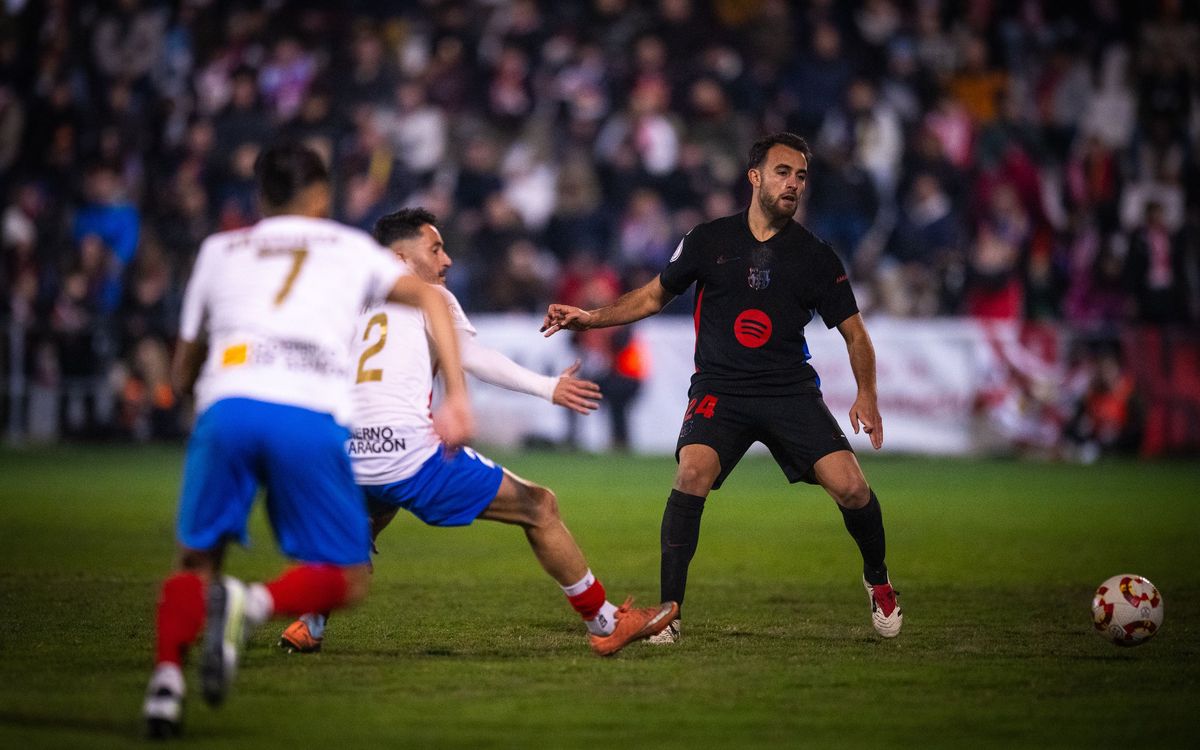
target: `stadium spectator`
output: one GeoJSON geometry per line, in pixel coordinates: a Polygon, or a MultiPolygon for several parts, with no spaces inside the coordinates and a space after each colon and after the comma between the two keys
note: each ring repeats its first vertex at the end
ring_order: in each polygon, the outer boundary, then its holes
{"type": "Polygon", "coordinates": [[[962,219],[936,177],[931,174],[917,174],[911,184],[911,191],[901,205],[897,221],[878,269],[877,277],[882,307],[891,314],[906,317],[926,317],[954,311],[952,283],[954,273],[959,272],[963,264],[962,219]]]}
{"type": "Polygon", "coordinates": [[[870,175],[879,194],[885,197],[885,202],[890,202],[898,176],[903,140],[899,118],[887,103],[879,101],[874,85],[866,79],[856,78],[850,84],[841,105],[831,109],[825,118],[818,135],[818,148],[822,151],[830,147],[844,149],[856,164],[870,175]]]}
{"type": "Polygon", "coordinates": [[[21,140],[21,134],[24,128],[26,113],[24,104],[9,84],[0,81],[0,175],[7,175],[17,159],[21,140]]]}
{"type": "MultiPolygon", "coordinates": [[[[597,383],[603,395],[602,410],[606,412],[609,422],[609,449],[625,452],[630,449],[629,409],[640,391],[642,382],[648,375],[649,355],[644,346],[638,339],[632,325],[620,328],[591,329],[574,333],[571,342],[581,362],[580,376],[597,383]]],[[[601,273],[585,277],[581,285],[563,290],[579,305],[589,310],[614,303],[622,291],[613,273],[601,273]]],[[[566,443],[571,448],[578,447],[579,420],[575,414],[569,414],[566,443]]]]}
{"type": "Polygon", "coordinates": [[[677,243],[666,207],[658,193],[650,188],[641,188],[632,195],[620,219],[618,232],[619,260],[625,269],[659,268],[665,262],[677,243]]]}
{"type": "Polygon", "coordinates": [[[1066,244],[1066,286],[1063,299],[1063,313],[1067,321],[1086,330],[1111,327],[1125,317],[1130,306],[1123,277],[1123,259],[1115,248],[1114,235],[1107,235],[1093,215],[1078,209],[1072,214],[1068,232],[1062,241],[1066,244]]]}
{"type": "Polygon", "coordinates": [[[592,256],[607,252],[610,244],[610,225],[608,217],[603,213],[598,176],[586,156],[574,150],[564,161],[558,173],[558,183],[555,191],[557,198],[555,209],[548,222],[544,234],[546,246],[562,263],[581,252],[592,256]]]}
{"type": "Polygon", "coordinates": [[[163,47],[168,18],[166,9],[154,4],[143,4],[142,0],[118,0],[101,14],[95,24],[92,40],[93,57],[100,73],[109,78],[136,82],[150,74],[152,67],[158,62],[163,47]]]}
{"type": "Polygon", "coordinates": [[[1143,224],[1137,228],[1131,236],[1125,266],[1126,285],[1135,302],[1138,320],[1149,323],[1163,324],[1184,322],[1186,317],[1184,256],[1178,238],[1166,225],[1164,210],[1160,203],[1153,202],[1147,205],[1143,224]]]}
{"type": "Polygon", "coordinates": [[[97,163],[89,167],[84,178],[85,202],[76,214],[73,235],[81,250],[84,268],[91,278],[89,284],[97,287],[99,311],[109,313],[115,310],[122,296],[124,268],[132,262],[137,250],[141,221],[140,211],[126,199],[124,186],[115,168],[111,164],[97,163]],[[98,243],[102,243],[103,250],[98,249],[98,243]]]}
{"type": "Polygon", "coordinates": [[[552,280],[555,267],[551,257],[542,251],[529,239],[515,239],[503,249],[502,260],[490,279],[488,299],[490,309],[505,312],[536,313],[545,299],[552,280]]]}
{"type": "Polygon", "coordinates": [[[1029,217],[1020,202],[1013,187],[1004,183],[991,193],[987,214],[982,221],[969,255],[965,292],[965,312],[973,317],[988,319],[1016,319],[1020,317],[1024,295],[1020,265],[1033,231],[1029,217]]]}
{"type": "Polygon", "coordinates": [[[1091,135],[1077,140],[1077,144],[1066,165],[1064,177],[1066,202],[1072,207],[1085,212],[1094,212],[1102,226],[1109,230],[1115,229],[1118,223],[1118,204],[1122,177],[1118,155],[1099,136],[1091,135]]]}
{"type": "Polygon", "coordinates": [[[399,160],[407,170],[417,180],[417,184],[423,186],[431,179],[434,171],[444,160],[447,143],[447,123],[442,110],[429,102],[425,84],[418,80],[409,79],[402,82],[396,87],[393,107],[384,109],[380,112],[380,129],[386,133],[399,160]]]}
{"type": "Polygon", "coordinates": [[[1092,463],[1104,454],[1118,454],[1131,455],[1137,450],[1143,425],[1143,408],[1137,394],[1131,374],[1123,367],[1118,348],[1110,347],[1087,359],[1087,387],[1065,428],[1065,436],[1075,458],[1085,463],[1092,463]]]}
{"type": "Polygon", "coordinates": [[[288,122],[298,113],[317,71],[316,58],[302,46],[299,40],[291,36],[284,36],[275,42],[271,55],[262,68],[259,78],[260,91],[272,114],[275,123],[288,122]]]}
{"type": "Polygon", "coordinates": [[[334,89],[337,93],[337,108],[348,116],[352,116],[360,106],[372,106],[389,100],[393,95],[396,81],[395,74],[387,49],[376,28],[364,21],[356,24],[349,44],[350,62],[346,68],[334,68],[334,89]]]}
{"type": "Polygon", "coordinates": [[[1136,96],[1130,84],[1130,52],[1124,45],[1115,44],[1105,49],[1096,75],[1098,82],[1094,87],[1081,123],[1081,129],[1084,134],[1098,136],[1109,148],[1122,149],[1130,143],[1136,123],[1137,107],[1136,96]]]}
{"type": "Polygon", "coordinates": [[[953,96],[965,109],[967,113],[977,125],[986,125],[996,118],[998,110],[997,103],[999,96],[1008,86],[1008,76],[1003,70],[994,68],[991,64],[987,41],[979,36],[969,36],[962,48],[962,63],[950,81],[950,90],[953,96]]]}
{"type": "Polygon", "coordinates": [[[808,224],[813,232],[831,244],[848,265],[868,264],[875,259],[859,255],[860,245],[876,222],[879,210],[879,192],[869,173],[857,162],[851,158],[849,144],[838,142],[823,145],[819,154],[814,156],[813,170],[823,175],[821,181],[812,187],[806,205],[808,224]]]}
{"type": "Polygon", "coordinates": [[[828,112],[839,105],[853,74],[852,66],[843,52],[842,34],[833,23],[821,22],[813,26],[808,53],[795,60],[790,71],[783,73],[780,89],[786,100],[786,107],[790,114],[787,126],[792,132],[815,133],[828,112]]]}

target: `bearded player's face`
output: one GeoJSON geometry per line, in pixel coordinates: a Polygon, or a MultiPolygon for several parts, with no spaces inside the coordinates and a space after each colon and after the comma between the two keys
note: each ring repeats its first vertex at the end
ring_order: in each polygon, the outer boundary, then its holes
{"type": "Polygon", "coordinates": [[[416,237],[403,240],[398,240],[391,245],[392,250],[426,283],[445,285],[447,272],[452,264],[451,258],[446,251],[440,231],[432,225],[424,223],[416,237]]]}
{"type": "Polygon", "coordinates": [[[751,171],[758,173],[758,182],[756,186],[759,206],[766,215],[773,218],[791,217],[795,212],[807,183],[808,163],[805,154],[780,144],[771,147],[759,168],[751,171]]]}

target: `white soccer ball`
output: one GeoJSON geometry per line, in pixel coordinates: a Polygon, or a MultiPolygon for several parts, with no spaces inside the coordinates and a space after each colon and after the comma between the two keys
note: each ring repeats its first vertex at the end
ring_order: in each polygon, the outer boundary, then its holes
{"type": "Polygon", "coordinates": [[[1147,641],[1161,629],[1164,613],[1163,598],[1155,586],[1147,579],[1139,575],[1125,574],[1111,577],[1098,587],[1092,602],[1093,622],[1097,632],[1112,643],[1121,646],[1137,646],[1147,641]]]}

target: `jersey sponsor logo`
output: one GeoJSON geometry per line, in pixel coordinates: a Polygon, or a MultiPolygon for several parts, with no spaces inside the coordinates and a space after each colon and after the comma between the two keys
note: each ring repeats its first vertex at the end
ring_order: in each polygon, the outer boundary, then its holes
{"type": "Polygon", "coordinates": [[[764,290],[769,286],[770,280],[770,268],[756,268],[752,267],[749,272],[747,281],[751,288],[757,290],[764,290]]]}
{"type": "Polygon", "coordinates": [[[767,314],[760,310],[751,308],[744,311],[734,320],[734,334],[737,341],[747,348],[758,348],[766,344],[771,336],[773,328],[771,320],[767,314]]]}
{"type": "Polygon", "coordinates": [[[357,428],[351,431],[351,437],[347,442],[347,452],[351,456],[372,454],[370,455],[393,453],[406,450],[406,438],[395,436],[393,429],[389,426],[382,427],[369,427],[357,428]]]}
{"type": "Polygon", "coordinates": [[[310,373],[324,376],[341,377],[346,376],[346,369],[341,363],[337,352],[313,342],[282,339],[264,339],[249,343],[239,343],[226,347],[221,354],[221,366],[225,368],[242,366],[261,367],[280,367],[288,371],[298,373],[310,373]]]}
{"type": "Polygon", "coordinates": [[[684,240],[681,239],[669,260],[669,263],[673,263],[680,257],[682,252],[684,240]]]}
{"type": "Polygon", "coordinates": [[[221,361],[222,367],[230,367],[244,365],[248,359],[248,344],[244,343],[240,343],[228,347],[223,351],[221,361]]]}

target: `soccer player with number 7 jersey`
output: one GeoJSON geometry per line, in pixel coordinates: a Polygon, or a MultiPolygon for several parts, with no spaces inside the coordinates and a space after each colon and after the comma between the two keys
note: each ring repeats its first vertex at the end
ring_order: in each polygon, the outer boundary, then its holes
{"type": "MultiPolygon", "coordinates": [[[[356,480],[366,493],[374,538],[402,507],[432,526],[463,526],[479,518],[521,526],[539,564],[557,582],[586,625],[594,653],[611,656],[629,643],[652,636],[667,627],[679,610],[674,601],[643,608],[632,607],[632,598],[619,607],[612,604],[560,516],[554,492],[525,480],[466,447],[456,451],[439,438],[430,415],[434,371],[444,364],[428,350],[429,322],[421,311],[388,303],[370,308],[361,316],[355,342],[354,400],[357,426],[348,444],[356,480]]],[[[534,374],[475,341],[475,332],[452,293],[442,286],[450,262],[433,214],[421,209],[406,209],[382,218],[375,227],[375,239],[392,249],[421,278],[437,286],[449,304],[462,345],[464,369],[487,382],[545,398],[583,414],[595,407],[596,385],[574,378],[574,366],[555,379],[534,374]]],[[[316,608],[289,626],[280,637],[280,646],[289,652],[314,652],[321,648],[328,614],[316,608]]]]}
{"type": "Polygon", "coordinates": [[[213,235],[202,244],[185,294],[173,376],[181,393],[195,392],[197,419],[187,451],[177,523],[178,555],[176,570],[162,585],[156,616],[156,663],[142,707],[147,733],[159,739],[180,734],[185,690],[182,663],[191,643],[204,631],[200,668],[204,699],[213,706],[223,701],[237,666],[239,652],[250,629],[274,616],[345,607],[365,597],[369,580],[369,524],[345,449],[351,406],[351,339],[362,308],[385,298],[400,310],[421,310],[447,387],[436,421],[440,438],[452,447],[468,440],[473,430],[456,336],[445,299],[364,233],[325,219],[331,202],[328,170],[314,151],[300,145],[278,145],[261,153],[255,168],[264,219],[248,229],[213,235]],[[281,550],[299,563],[271,582],[247,585],[220,572],[227,542],[246,541],[248,516],[259,485],[265,486],[268,517],[281,550]]]}

